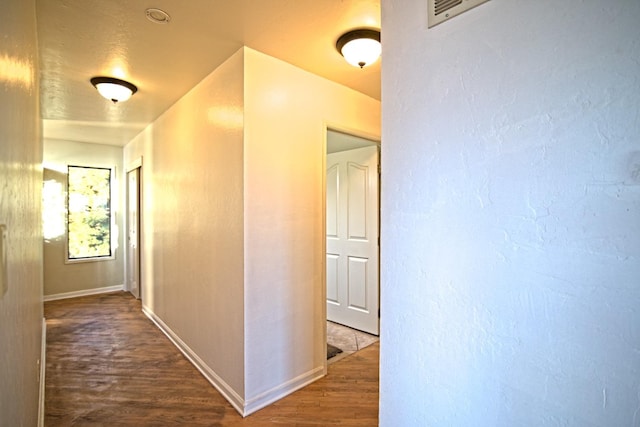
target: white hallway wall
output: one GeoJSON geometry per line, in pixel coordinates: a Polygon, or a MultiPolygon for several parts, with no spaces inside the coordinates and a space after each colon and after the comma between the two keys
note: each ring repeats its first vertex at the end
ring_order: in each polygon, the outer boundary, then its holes
{"type": "Polygon", "coordinates": [[[35,1],[3,2],[0,18],[0,91],[2,98],[0,105],[0,223],[7,226],[6,260],[7,264],[6,278],[8,283],[6,293],[0,292],[0,426],[36,426],[38,422],[39,361],[41,353],[41,337],[43,321],[42,298],[42,230],[41,222],[42,148],[38,87],[38,62],[35,1]]]}
{"type": "Polygon", "coordinates": [[[493,0],[433,29],[426,29],[426,0],[408,0],[400,6],[393,0],[383,0],[383,94],[382,285],[381,426],[406,426],[640,426],[640,122],[640,1],[571,0],[561,1],[493,0]]]}
{"type": "Polygon", "coordinates": [[[244,47],[204,80],[125,148],[125,164],[143,156],[143,219],[142,266],[143,303],[178,335],[232,391],[231,396],[249,413],[323,372],[325,360],[323,267],[324,253],[323,212],[325,132],[327,123],[378,139],[380,128],[380,102],[252,50],[244,47]]]}
{"type": "Polygon", "coordinates": [[[326,361],[326,304],[324,286],[325,237],[324,228],[324,213],[326,129],[329,125],[378,140],[380,132],[380,102],[355,91],[309,73],[251,49],[245,48],[245,149],[244,164],[245,290],[245,379],[247,398],[254,407],[260,405],[264,398],[278,393],[278,388],[295,379],[323,369],[326,361]]]}
{"type": "Polygon", "coordinates": [[[240,401],[244,395],[243,350],[244,325],[243,314],[243,233],[242,168],[243,60],[242,53],[238,52],[208,76],[124,148],[124,164],[128,165],[142,156],[142,225],[141,260],[142,274],[141,287],[143,304],[179,336],[228,387],[236,393],[235,400],[240,401]]]}

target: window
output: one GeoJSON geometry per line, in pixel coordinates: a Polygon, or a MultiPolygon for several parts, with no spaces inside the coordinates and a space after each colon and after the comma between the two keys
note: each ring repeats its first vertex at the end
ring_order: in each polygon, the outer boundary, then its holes
{"type": "Polygon", "coordinates": [[[104,168],[77,166],[68,166],[67,174],[68,184],[67,213],[67,260],[70,262],[105,258],[109,259],[113,258],[112,245],[112,225],[111,192],[112,168],[104,168]]]}

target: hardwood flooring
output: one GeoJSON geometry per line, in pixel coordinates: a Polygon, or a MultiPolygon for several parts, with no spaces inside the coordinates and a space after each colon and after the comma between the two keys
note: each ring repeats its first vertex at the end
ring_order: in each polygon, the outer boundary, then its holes
{"type": "Polygon", "coordinates": [[[326,377],[243,419],[223,397],[201,375],[141,311],[140,302],[127,293],[119,292],[109,294],[46,302],[47,340],[45,423],[46,427],[67,426],[265,426],[271,425],[292,426],[374,426],[378,424],[378,376],[379,342],[329,366],[326,377]]]}

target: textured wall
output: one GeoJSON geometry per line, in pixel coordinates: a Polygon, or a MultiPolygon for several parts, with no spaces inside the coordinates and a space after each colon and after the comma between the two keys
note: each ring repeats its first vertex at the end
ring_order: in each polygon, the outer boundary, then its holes
{"type": "Polygon", "coordinates": [[[640,426],[640,78],[640,1],[571,0],[561,1],[494,0],[432,29],[426,29],[426,0],[409,0],[400,6],[394,0],[383,0],[383,109],[381,425],[386,426],[557,426],[640,426]]]}
{"type": "MultiPolygon", "coordinates": [[[[118,236],[115,254],[115,259],[81,263],[65,264],[65,244],[66,234],[48,236],[45,231],[44,250],[44,295],[50,295],[108,287],[124,285],[124,238],[126,231],[124,224],[124,211],[126,207],[124,200],[125,185],[123,166],[123,151],[121,147],[60,140],[45,140],[43,157],[44,165],[44,181],[54,181],[62,185],[60,192],[66,191],[66,175],[67,165],[106,167],[115,167],[114,196],[112,203],[112,211],[116,216],[116,228],[113,232],[118,236]]],[[[58,209],[44,214],[56,222],[55,229],[66,232],[65,215],[58,215],[58,209]]],[[[64,194],[60,194],[60,202],[64,202],[64,194]]],[[[61,208],[66,209],[66,205],[62,204],[61,208]]]]}
{"type": "Polygon", "coordinates": [[[243,172],[242,164],[243,86],[243,56],[240,50],[213,72],[168,110],[125,148],[125,165],[143,156],[142,175],[142,286],[143,304],[167,325],[218,375],[241,397],[244,393],[243,350],[243,209],[242,194],[243,172]]]}
{"type": "Polygon", "coordinates": [[[247,400],[257,402],[262,393],[274,392],[277,388],[324,366],[326,357],[324,330],[326,316],[324,286],[324,180],[325,129],[329,125],[378,139],[380,130],[380,102],[246,47],[245,77],[245,190],[245,262],[246,380],[247,400]]]}
{"type": "Polygon", "coordinates": [[[4,295],[0,292],[0,426],[36,426],[38,419],[38,363],[41,348],[42,308],[42,238],[41,227],[42,145],[41,141],[38,88],[38,70],[35,9],[34,1],[3,2],[0,21],[0,92],[2,99],[0,103],[0,224],[8,225],[7,266],[8,289],[4,295]]]}

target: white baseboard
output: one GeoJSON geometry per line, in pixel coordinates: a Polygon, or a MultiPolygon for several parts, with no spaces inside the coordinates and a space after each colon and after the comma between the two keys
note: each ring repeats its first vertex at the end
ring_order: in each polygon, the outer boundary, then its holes
{"type": "Polygon", "coordinates": [[[143,312],[169,339],[200,372],[223,396],[240,414],[244,416],[244,399],[239,395],[220,377],[185,343],[158,317],[150,310],[144,306],[142,308],[143,312]]]}
{"type": "Polygon", "coordinates": [[[289,381],[271,389],[253,398],[246,401],[243,416],[247,416],[273,403],[321,378],[325,375],[324,370],[324,366],[320,366],[305,373],[289,381]]]}
{"type": "Polygon", "coordinates": [[[45,409],[45,384],[46,362],[46,335],[47,331],[46,324],[46,319],[43,318],[42,322],[41,343],[41,348],[39,380],[39,406],[38,410],[39,414],[38,419],[38,427],[44,427],[45,409]]]}
{"type": "Polygon", "coordinates": [[[217,374],[186,344],[157,316],[150,310],[143,305],[142,311],[169,339],[196,368],[244,418],[247,416],[321,378],[325,375],[324,366],[320,366],[267,391],[251,399],[246,401],[217,374]]]}
{"type": "Polygon", "coordinates": [[[86,296],[118,291],[122,291],[125,289],[124,285],[118,285],[106,287],[89,289],[63,293],[49,295],[45,295],[43,299],[45,302],[49,301],[86,296]]]}
{"type": "Polygon", "coordinates": [[[251,414],[321,378],[325,375],[325,366],[320,366],[305,373],[285,383],[275,387],[251,399],[246,401],[239,395],[218,375],[185,343],[158,317],[148,308],[143,305],[142,309],[144,314],[155,324],[198,370],[244,418],[251,414]]]}

